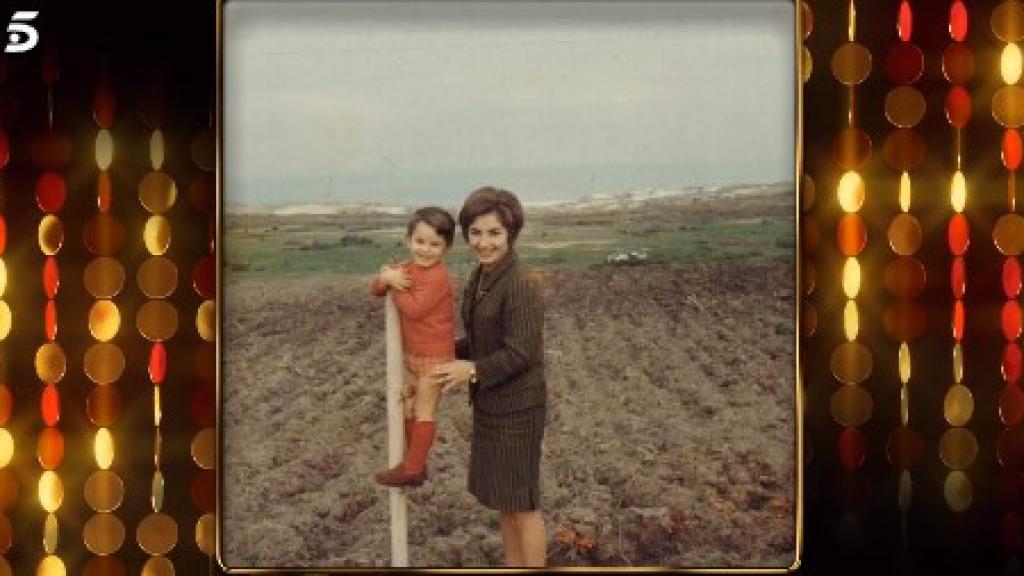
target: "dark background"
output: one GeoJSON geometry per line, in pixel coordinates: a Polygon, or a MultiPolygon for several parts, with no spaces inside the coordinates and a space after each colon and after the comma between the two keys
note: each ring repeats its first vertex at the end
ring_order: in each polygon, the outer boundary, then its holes
{"type": "MultiPolygon", "coordinates": [[[[1000,522],[1018,506],[997,489],[1008,473],[996,461],[996,441],[1004,427],[998,417],[998,398],[1003,386],[998,358],[1004,342],[999,328],[1001,256],[991,241],[992,224],[1005,210],[1005,173],[999,161],[1000,128],[990,114],[991,96],[1000,85],[997,60],[1002,46],[989,29],[992,1],[969,2],[970,27],[967,40],[976,57],[975,76],[968,85],[975,111],[963,135],[963,169],[967,177],[971,246],[967,253],[965,383],[974,395],[976,409],[968,426],[979,439],[980,454],[967,472],[974,486],[973,503],[965,513],[950,513],[942,496],[946,470],[938,457],[938,440],[947,428],[941,403],[952,379],[949,270],[946,224],[950,218],[949,180],[954,168],[954,136],[942,110],[949,84],[941,73],[941,53],[951,41],[947,31],[949,2],[914,1],[914,41],[925,54],[925,71],[917,84],[929,105],[918,130],[928,139],[928,160],[913,175],[913,214],[921,221],[925,239],[918,255],[928,271],[928,287],[918,299],[928,310],[928,330],[913,346],[910,421],[925,443],[924,458],[913,468],[914,500],[904,523],[897,502],[898,470],[885,458],[885,440],[899,424],[899,382],[896,370],[897,343],[886,334],[880,318],[891,297],[880,282],[885,265],[893,256],[884,235],[897,210],[898,172],[885,164],[880,150],[891,127],[882,112],[885,93],[893,87],[882,70],[885,54],[896,42],[896,0],[858,1],[857,37],[873,54],[872,74],[856,91],[857,124],[873,139],[872,156],[861,172],[869,186],[862,214],[868,226],[868,243],[862,255],[861,340],[873,351],[876,369],[864,385],[876,404],[871,419],[862,427],[868,450],[862,469],[848,472],[838,461],[835,445],[840,429],[829,412],[829,399],[840,384],[830,375],[829,356],[842,337],[841,258],[835,246],[835,225],[841,213],[833,193],[841,171],[831,158],[832,140],[846,122],[847,90],[832,77],[828,61],[846,38],[847,2],[812,1],[813,29],[807,41],[815,68],[804,88],[804,167],[816,184],[816,202],[804,218],[814,220],[823,234],[815,252],[805,254],[817,269],[815,291],[805,298],[818,311],[818,331],[802,343],[805,366],[805,541],[802,573],[988,574],[1021,572],[1015,548],[1000,545],[1000,522]]],[[[135,311],[145,300],[134,281],[134,272],[145,257],[140,230],[146,214],[137,198],[137,183],[148,170],[148,140],[156,110],[167,141],[165,168],[183,192],[199,171],[189,159],[189,143],[212,119],[216,56],[215,2],[5,2],[2,17],[16,10],[39,9],[40,47],[27,54],[7,55],[0,93],[18,99],[17,114],[1,120],[11,142],[12,160],[0,174],[3,184],[3,214],[8,227],[6,300],[16,315],[12,335],[0,345],[7,383],[14,395],[14,413],[6,426],[19,442],[10,468],[19,480],[19,500],[7,513],[13,527],[13,546],[6,556],[16,573],[32,573],[42,554],[42,511],[35,493],[40,470],[32,447],[42,426],[38,405],[41,388],[32,366],[34,351],[43,341],[42,257],[35,239],[40,217],[31,188],[39,171],[26,156],[27,141],[46,126],[46,89],[40,74],[43,54],[53,49],[62,72],[53,90],[55,125],[73,137],[74,155],[66,171],[69,197],[60,215],[65,227],[65,244],[59,254],[58,338],[68,353],[68,373],[59,385],[66,456],[58,471],[66,482],[58,554],[77,575],[91,556],[81,543],[82,526],[91,513],[81,496],[84,479],[95,467],[91,446],[94,428],[85,416],[85,399],[92,386],[82,371],[82,356],[91,339],[85,325],[91,298],[82,287],[82,270],[91,257],[82,245],[82,225],[95,212],[92,95],[100,79],[107,79],[117,98],[113,210],[128,228],[128,240],[118,256],[128,272],[124,292],[115,299],[121,309],[122,327],[115,341],[125,350],[129,367],[116,385],[124,403],[121,418],[113,428],[117,448],[114,468],[126,481],[125,501],[116,512],[126,526],[126,542],[117,555],[129,573],[138,573],[146,557],[135,542],[135,526],[147,514],[153,450],[151,385],[146,376],[147,343],[134,330],[135,311]]],[[[179,522],[178,544],[169,555],[179,574],[206,573],[211,565],[194,543],[195,522],[201,514],[189,491],[198,471],[189,454],[189,442],[198,428],[189,415],[189,396],[194,388],[193,357],[200,342],[193,326],[200,300],[187,284],[192,264],[206,251],[208,220],[181,195],[169,215],[174,230],[170,256],[179,266],[179,287],[171,298],[181,318],[177,336],[167,344],[171,367],[164,389],[164,472],[167,483],[164,510],[179,522]]]]}
{"type": "Polygon", "coordinates": [[[812,32],[805,42],[813,55],[814,71],[804,87],[805,172],[816,182],[816,202],[803,221],[814,220],[821,230],[821,243],[809,257],[817,271],[818,286],[806,300],[816,308],[819,320],[817,334],[805,340],[806,546],[804,565],[807,573],[983,574],[1020,572],[1019,547],[1000,545],[1003,515],[1019,511],[1019,499],[1000,489],[1009,481],[1019,482],[1019,473],[1004,470],[996,458],[996,443],[1004,427],[998,416],[999,396],[1004,386],[1000,371],[1000,355],[1005,343],[999,324],[1004,297],[1001,281],[1003,259],[991,239],[996,218],[1007,212],[1006,173],[999,158],[1003,129],[991,116],[991,97],[1002,84],[998,60],[1004,43],[995,37],[988,22],[996,1],[968,2],[969,30],[965,41],[975,56],[975,74],[966,87],[973,100],[973,114],[962,135],[962,168],[968,183],[967,218],[970,224],[970,245],[966,255],[966,328],[963,344],[965,362],[963,383],[974,395],[974,413],[967,427],[978,437],[979,456],[966,471],[973,485],[973,502],[964,513],[950,512],[942,495],[947,469],[938,456],[939,439],[948,427],[943,415],[943,398],[953,382],[950,269],[952,259],[945,230],[953,212],[950,202],[950,181],[955,168],[955,131],[947,122],[943,104],[951,86],[942,73],[942,53],[952,41],[948,31],[950,2],[911,2],[914,13],[913,42],[924,52],[924,73],[914,85],[924,94],[928,110],[916,129],[928,143],[925,163],[911,174],[913,189],[911,211],[923,228],[923,243],[916,257],[926,266],[927,286],[917,299],[927,310],[928,326],[922,337],[911,345],[913,369],[910,385],[910,426],[920,434],[924,444],[923,459],[911,469],[914,486],[912,505],[904,523],[897,502],[899,472],[886,457],[886,440],[899,423],[898,342],[888,335],[881,321],[885,307],[894,300],[881,283],[885,266],[894,256],[885,237],[888,224],[898,212],[899,171],[886,164],[882,152],[885,139],[894,129],[884,115],[884,95],[895,86],[884,71],[885,56],[899,41],[896,22],[900,1],[858,2],[856,39],[872,53],[872,72],[856,90],[857,125],[873,140],[870,160],[860,171],[867,184],[867,198],[860,212],[868,227],[868,244],[858,258],[862,266],[860,341],[872,351],[875,361],[872,376],[862,384],[874,399],[874,414],[861,429],[866,439],[866,458],[861,469],[847,472],[837,457],[836,444],[841,427],[831,417],[829,401],[841,384],[832,376],[828,358],[842,340],[842,311],[846,300],[840,285],[843,259],[836,246],[835,226],[842,214],[834,193],[842,171],[832,157],[833,139],[845,125],[849,91],[832,76],[829,60],[847,38],[847,2],[810,2],[814,15],[812,32]]]}
{"type": "Polygon", "coordinates": [[[134,274],[147,255],[140,236],[147,214],[138,199],[138,183],[150,169],[149,138],[154,127],[164,130],[166,145],[164,169],[179,186],[178,202],[166,215],[172,223],[172,242],[167,255],[178,267],[178,287],[168,299],[179,312],[178,332],[167,344],[169,368],[163,388],[162,469],[166,484],[163,511],[178,522],[178,543],[168,555],[180,574],[206,574],[210,561],[195,544],[195,525],[202,512],[192,498],[193,483],[201,475],[190,454],[191,439],[200,428],[190,414],[190,400],[198,384],[194,358],[201,341],[196,332],[196,311],[202,300],[191,288],[192,267],[208,249],[208,219],[189,203],[188,186],[201,172],[190,158],[192,137],[211,125],[215,88],[215,4],[211,2],[4,2],[0,15],[5,26],[14,10],[39,10],[40,45],[26,54],[6,54],[0,96],[17,105],[1,124],[10,139],[11,160],[0,173],[8,242],[3,256],[9,273],[5,298],[15,316],[11,336],[0,344],[4,382],[13,394],[12,419],[4,425],[16,439],[15,455],[9,467],[18,480],[18,501],[6,514],[13,528],[13,546],[5,555],[15,574],[32,574],[43,555],[42,537],[45,514],[36,495],[40,469],[34,445],[43,427],[39,406],[42,387],[33,367],[34,352],[44,341],[42,271],[44,257],[35,238],[43,213],[36,204],[33,185],[41,171],[28,156],[30,138],[47,128],[47,89],[41,76],[44,54],[51,54],[61,70],[53,89],[53,126],[72,137],[73,151],[70,164],[61,172],[67,183],[67,200],[58,215],[64,226],[64,244],[56,256],[61,282],[57,298],[58,341],[67,353],[67,373],[58,384],[62,413],[57,427],[65,438],[65,456],[57,471],[64,483],[65,500],[56,514],[61,528],[57,552],[71,574],[81,574],[92,555],[83,544],[83,526],[93,513],[83,497],[84,481],[96,467],[92,447],[96,427],[86,418],[86,398],[95,386],[83,372],[83,356],[93,340],[87,329],[89,308],[94,300],[83,285],[83,268],[93,258],[83,243],[83,225],[97,212],[94,143],[99,127],[92,118],[92,97],[101,80],[110,86],[118,102],[112,131],[114,146],[112,213],[119,217],[128,234],[117,257],[127,271],[124,289],[114,300],[121,312],[121,327],[113,342],[123,349],[128,367],[115,385],[122,402],[121,416],[111,428],[115,441],[114,465],[125,484],[124,502],[114,512],[125,525],[125,542],[116,556],[128,573],[138,574],[147,557],[136,542],[136,526],[150,511],[150,484],[154,469],[153,387],[146,373],[150,345],[135,329],[135,313],[148,299],[139,290],[134,274]]]}

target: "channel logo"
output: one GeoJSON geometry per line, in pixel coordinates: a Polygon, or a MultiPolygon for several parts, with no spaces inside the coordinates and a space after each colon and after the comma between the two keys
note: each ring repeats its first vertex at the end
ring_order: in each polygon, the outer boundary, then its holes
{"type": "Polygon", "coordinates": [[[39,32],[30,22],[34,20],[38,15],[38,11],[16,11],[12,16],[7,28],[8,37],[8,41],[5,48],[5,53],[21,53],[28,52],[38,44],[39,38],[39,32]]]}

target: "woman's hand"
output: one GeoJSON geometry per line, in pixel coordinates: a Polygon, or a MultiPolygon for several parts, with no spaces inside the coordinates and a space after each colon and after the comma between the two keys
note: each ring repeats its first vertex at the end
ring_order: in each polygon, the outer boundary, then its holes
{"type": "Polygon", "coordinates": [[[436,386],[442,386],[441,393],[447,393],[459,386],[467,385],[475,369],[474,363],[464,360],[458,360],[450,362],[444,363],[435,366],[430,376],[431,382],[436,386]]]}
{"type": "Polygon", "coordinates": [[[379,275],[380,281],[386,285],[397,290],[405,290],[410,286],[411,282],[407,273],[403,267],[394,265],[386,265],[381,268],[379,275]]]}

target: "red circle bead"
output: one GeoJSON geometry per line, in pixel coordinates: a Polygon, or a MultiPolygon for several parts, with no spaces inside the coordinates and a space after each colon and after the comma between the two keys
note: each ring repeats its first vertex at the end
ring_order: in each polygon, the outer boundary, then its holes
{"type": "Polygon", "coordinates": [[[193,287],[196,293],[201,297],[207,299],[214,299],[216,290],[216,262],[213,256],[207,255],[200,259],[195,266],[193,270],[193,287]]]}
{"type": "Polygon", "coordinates": [[[960,86],[954,86],[947,95],[945,103],[945,109],[948,122],[953,126],[957,128],[964,128],[968,123],[970,119],[972,110],[972,101],[970,95],[967,90],[960,86]]]}
{"type": "Polygon", "coordinates": [[[0,254],[4,253],[6,246],[6,239],[7,235],[6,230],[6,221],[1,214],[0,217],[0,254]]]}
{"type": "Polygon", "coordinates": [[[1014,299],[1020,294],[1022,287],[1022,277],[1021,268],[1018,260],[1014,257],[1009,257],[1005,259],[1002,272],[1002,282],[1005,296],[1009,299],[1014,299]]]}
{"type": "Polygon", "coordinates": [[[1000,419],[1006,427],[1015,428],[1024,420],[1024,393],[1017,384],[1010,384],[1004,387],[999,399],[999,415],[1000,419]]]}
{"type": "Polygon", "coordinates": [[[41,210],[47,213],[55,213],[60,211],[65,203],[66,195],[66,184],[64,178],[54,172],[46,172],[40,176],[35,185],[35,191],[37,203],[41,210]]]}
{"type": "Polygon", "coordinates": [[[923,73],[924,63],[924,57],[922,52],[915,44],[905,43],[898,43],[887,53],[885,67],[886,73],[892,83],[899,85],[908,85],[917,81],[923,73]]]}
{"type": "Polygon", "coordinates": [[[1022,372],[1022,352],[1019,346],[1014,342],[1008,342],[1004,348],[1001,361],[1001,370],[1004,380],[1008,384],[1014,384],[1020,379],[1022,372]]]}
{"type": "Polygon", "coordinates": [[[44,310],[44,326],[47,340],[52,342],[56,339],[57,329],[57,315],[56,304],[54,300],[48,300],[44,310]]]}
{"type": "Polygon", "coordinates": [[[1015,300],[1010,300],[1004,303],[1001,316],[1001,324],[1004,336],[1007,341],[1014,341],[1020,336],[1022,327],[1021,324],[1022,320],[1020,304],[1015,300]]]}
{"type": "Polygon", "coordinates": [[[863,249],[867,240],[867,233],[866,226],[862,218],[857,214],[850,213],[844,215],[840,220],[837,226],[837,244],[842,254],[849,257],[858,255],[863,249]]]}
{"type": "Polygon", "coordinates": [[[1002,143],[1001,159],[1005,168],[1010,171],[1015,171],[1019,168],[1022,157],[1022,140],[1019,132],[1015,129],[1009,129],[1005,131],[1002,143]]]}
{"type": "Polygon", "coordinates": [[[913,13],[910,4],[905,0],[901,4],[898,16],[898,31],[900,39],[904,42],[909,42],[912,36],[913,24],[913,13]]]}
{"type": "Polygon", "coordinates": [[[167,355],[166,350],[162,342],[157,342],[152,348],[150,354],[148,371],[150,379],[155,385],[161,384],[164,380],[166,376],[167,364],[167,355]]]}
{"type": "Polygon", "coordinates": [[[109,172],[103,171],[98,175],[97,182],[97,208],[102,213],[106,213],[110,212],[112,201],[112,182],[109,172]]]}
{"type": "Polygon", "coordinates": [[[962,1],[958,0],[951,6],[950,12],[949,25],[949,32],[952,39],[958,42],[964,42],[968,31],[968,12],[962,1]]]}
{"type": "Polygon", "coordinates": [[[963,257],[958,256],[954,258],[951,267],[951,286],[953,295],[955,299],[963,299],[966,287],[966,281],[965,266],[963,257]]]}
{"type": "Polygon", "coordinates": [[[955,256],[962,256],[967,250],[969,246],[969,226],[966,217],[962,214],[955,214],[951,219],[948,226],[948,242],[950,250],[955,256]]]}
{"type": "Polygon", "coordinates": [[[56,260],[53,256],[47,256],[43,269],[43,277],[44,291],[48,299],[52,299],[56,296],[59,286],[59,272],[56,260]]]}
{"type": "Polygon", "coordinates": [[[59,394],[55,386],[51,385],[46,385],[41,396],[41,414],[46,425],[51,427],[56,425],[60,418],[60,401],[59,394]]]}
{"type": "Polygon", "coordinates": [[[850,470],[858,469],[863,464],[865,457],[865,442],[862,434],[859,429],[852,427],[845,427],[840,433],[837,441],[839,457],[844,467],[850,470]]]}
{"type": "Polygon", "coordinates": [[[1020,470],[1024,464],[1024,429],[1018,428],[1010,428],[1000,432],[996,444],[996,454],[998,462],[1003,468],[1011,470],[1020,470]]]}

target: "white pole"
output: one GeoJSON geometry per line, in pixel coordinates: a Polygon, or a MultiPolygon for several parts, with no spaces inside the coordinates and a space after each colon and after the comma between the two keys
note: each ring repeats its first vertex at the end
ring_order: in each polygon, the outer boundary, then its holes
{"type": "MultiPolygon", "coordinates": [[[[402,398],[404,367],[400,322],[398,312],[390,294],[387,295],[385,307],[387,374],[387,391],[388,467],[394,467],[402,461],[404,449],[404,414],[402,398]]],[[[401,488],[389,488],[389,495],[391,526],[391,567],[408,567],[407,526],[407,500],[401,488]]]]}

